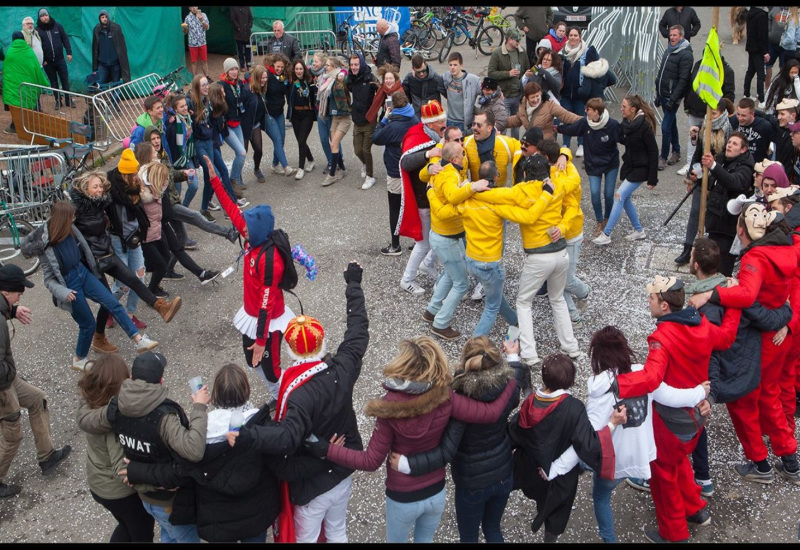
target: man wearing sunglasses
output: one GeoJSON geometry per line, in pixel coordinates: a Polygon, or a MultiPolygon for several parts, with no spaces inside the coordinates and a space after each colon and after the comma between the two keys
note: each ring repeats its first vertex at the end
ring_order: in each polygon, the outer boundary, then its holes
{"type": "Polygon", "coordinates": [[[417,116],[421,118],[421,107],[429,101],[434,100],[441,104],[442,95],[446,97],[447,92],[444,86],[442,78],[432,67],[428,66],[422,55],[416,54],[411,58],[412,64],[412,71],[407,74],[402,83],[403,88],[407,96],[410,100],[417,116]]]}
{"type": "Polygon", "coordinates": [[[492,111],[488,110],[481,113],[475,114],[472,126],[473,134],[464,139],[464,143],[470,175],[473,181],[480,179],[478,174],[481,163],[490,160],[495,160],[499,172],[499,176],[496,185],[501,186],[507,185],[509,171],[513,173],[513,167],[520,158],[520,141],[516,139],[501,134],[495,130],[495,117],[492,111]]]}

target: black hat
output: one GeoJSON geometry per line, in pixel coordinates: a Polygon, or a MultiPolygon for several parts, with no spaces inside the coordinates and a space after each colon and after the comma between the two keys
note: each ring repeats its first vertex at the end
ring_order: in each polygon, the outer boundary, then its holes
{"type": "Polygon", "coordinates": [[[160,353],[156,353],[148,351],[139,355],[134,359],[131,371],[132,379],[137,380],[142,380],[149,383],[159,384],[163,377],[164,369],[167,364],[166,358],[160,353]]]}
{"type": "Polygon", "coordinates": [[[10,292],[24,292],[25,288],[34,288],[34,283],[27,279],[23,271],[19,266],[12,264],[8,264],[0,267],[0,290],[4,290],[10,292]]]}
{"type": "Polygon", "coordinates": [[[550,176],[550,165],[547,159],[542,155],[537,153],[532,155],[526,160],[525,169],[525,174],[526,180],[530,181],[531,180],[542,181],[546,179],[550,176]]]}
{"type": "Polygon", "coordinates": [[[524,141],[530,145],[537,146],[537,148],[539,144],[543,139],[543,132],[539,127],[531,126],[525,133],[522,138],[522,141],[524,141]]]}
{"type": "Polygon", "coordinates": [[[12,34],[12,38],[11,36],[12,41],[17,40],[19,39],[24,40],[24,34],[20,31],[14,31],[12,34]]]}
{"type": "Polygon", "coordinates": [[[482,82],[481,87],[493,90],[497,90],[499,86],[497,80],[494,79],[487,76],[488,77],[484,77],[482,82]]]}

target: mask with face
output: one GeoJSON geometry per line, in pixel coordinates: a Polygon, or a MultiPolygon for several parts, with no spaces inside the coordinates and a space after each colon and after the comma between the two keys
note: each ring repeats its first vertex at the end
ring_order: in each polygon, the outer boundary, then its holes
{"type": "Polygon", "coordinates": [[[774,217],[774,212],[768,212],[765,206],[761,203],[752,203],[744,209],[743,214],[744,219],[748,236],[753,242],[763,237],[766,233],[766,229],[774,217]]]}

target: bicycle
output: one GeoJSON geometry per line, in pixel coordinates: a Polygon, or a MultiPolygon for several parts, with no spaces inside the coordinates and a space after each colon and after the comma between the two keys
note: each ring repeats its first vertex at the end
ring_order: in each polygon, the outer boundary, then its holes
{"type": "MultiPolygon", "coordinates": [[[[464,34],[471,48],[475,49],[475,57],[478,58],[478,51],[484,55],[490,55],[498,47],[502,45],[504,38],[504,31],[495,25],[484,26],[490,12],[486,11],[477,11],[476,14],[480,16],[478,23],[474,31],[470,31],[468,22],[466,18],[463,14],[457,13],[452,14],[459,32],[464,34]]],[[[456,35],[455,29],[451,27],[439,53],[439,58],[440,62],[444,62],[455,43],[456,35]]]]}
{"type": "Polygon", "coordinates": [[[0,243],[0,265],[18,265],[26,275],[30,275],[38,269],[40,262],[38,257],[27,258],[22,254],[21,245],[23,239],[34,232],[36,228],[29,222],[21,217],[15,218],[5,201],[0,200],[0,243]]]}
{"type": "Polygon", "coordinates": [[[363,31],[364,21],[354,24],[353,20],[355,13],[351,13],[337,28],[336,36],[338,49],[342,54],[348,56],[354,53],[360,53],[366,61],[368,55],[373,56],[377,55],[377,46],[381,37],[375,32],[367,32],[363,31]]]}
{"type": "Polygon", "coordinates": [[[164,99],[171,92],[183,91],[187,85],[189,85],[191,81],[184,76],[183,71],[186,70],[185,66],[181,66],[158,79],[157,83],[152,90],[152,94],[164,99]]]}

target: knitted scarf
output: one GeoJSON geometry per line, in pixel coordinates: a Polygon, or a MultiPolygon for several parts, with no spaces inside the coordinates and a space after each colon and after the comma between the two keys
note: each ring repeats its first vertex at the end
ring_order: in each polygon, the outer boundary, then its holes
{"type": "Polygon", "coordinates": [[[582,39],[578,46],[572,47],[568,41],[563,48],[561,54],[568,60],[573,63],[584,54],[587,48],[587,43],[582,39]]]}
{"type": "Polygon", "coordinates": [[[366,114],[366,119],[371,123],[375,123],[377,120],[377,116],[383,106],[385,99],[390,98],[393,93],[402,89],[402,82],[396,79],[395,84],[392,88],[388,89],[384,86],[382,86],[377,90],[372,103],[366,114]]]}
{"type": "Polygon", "coordinates": [[[340,68],[335,68],[321,76],[318,82],[318,88],[317,99],[319,107],[318,115],[323,117],[328,116],[329,106],[329,99],[333,85],[336,81],[336,77],[341,70],[340,68]]]}
{"type": "Polygon", "coordinates": [[[604,128],[608,122],[609,118],[609,113],[607,109],[605,109],[600,117],[599,121],[594,122],[587,117],[587,122],[591,129],[595,130],[599,130],[604,128]]]}
{"type": "Polygon", "coordinates": [[[483,140],[475,140],[478,154],[482,163],[488,160],[494,160],[494,150],[496,135],[496,131],[493,127],[491,135],[483,140]]]}
{"type": "Polygon", "coordinates": [[[478,97],[478,102],[479,106],[484,106],[488,104],[497,97],[500,92],[499,88],[487,97],[481,93],[478,97]]]}
{"type": "Polygon", "coordinates": [[[175,113],[176,120],[175,123],[176,136],[175,141],[178,149],[175,153],[176,159],[173,164],[174,168],[183,169],[188,166],[188,161],[195,158],[195,149],[194,136],[192,130],[192,123],[190,115],[182,115],[175,113]]]}

